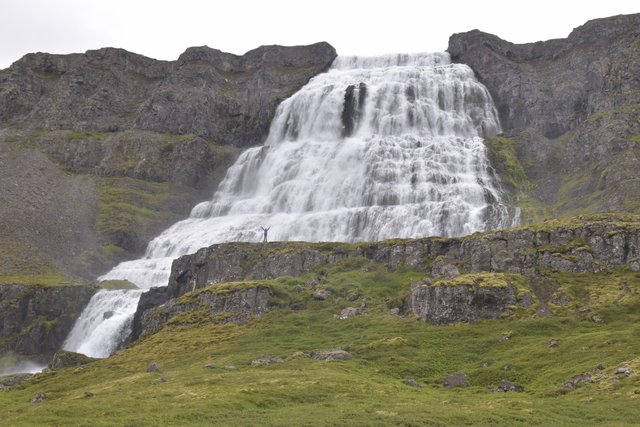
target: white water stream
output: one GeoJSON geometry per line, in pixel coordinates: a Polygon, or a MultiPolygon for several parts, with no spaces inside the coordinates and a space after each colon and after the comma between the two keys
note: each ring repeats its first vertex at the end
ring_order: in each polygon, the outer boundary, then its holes
{"type": "MultiPolygon", "coordinates": [[[[447,53],[367,57],[338,57],[328,72],[318,75],[278,107],[265,146],[247,149],[229,170],[212,199],[194,207],[189,218],[173,225],[149,243],[144,258],[122,263],[99,279],[127,279],[142,288],[167,285],[172,259],[212,244],[230,241],[261,241],[261,226],[270,226],[269,240],[338,241],[372,241],[395,237],[456,236],[507,225],[508,217],[486,157],[483,137],[500,132],[496,110],[486,88],[476,81],[471,69],[465,65],[451,64],[447,53]]],[[[80,318],[66,344],[68,349],[102,357],[114,350],[125,326],[115,324],[118,319],[128,326],[140,292],[102,292],[96,295],[80,318]],[[123,313],[100,321],[105,311],[119,312],[123,313]]]]}

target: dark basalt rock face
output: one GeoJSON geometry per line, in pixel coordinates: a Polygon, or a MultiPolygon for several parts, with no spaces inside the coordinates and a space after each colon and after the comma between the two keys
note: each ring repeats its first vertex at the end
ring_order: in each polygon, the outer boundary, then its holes
{"type": "Polygon", "coordinates": [[[91,286],[75,285],[50,287],[35,285],[0,284],[0,353],[10,351],[21,355],[38,357],[48,359],[60,348],[78,317],[97,289],[91,286]]]}
{"type": "Polygon", "coordinates": [[[438,324],[445,324],[461,322],[472,322],[482,319],[499,319],[504,314],[508,314],[506,307],[516,303],[516,288],[512,286],[498,287],[471,286],[467,285],[450,286],[446,285],[433,285],[429,283],[415,285],[412,290],[411,299],[412,312],[422,320],[438,324]]]}
{"type": "MultiPolygon", "coordinates": [[[[163,325],[169,319],[164,315],[192,309],[178,300],[182,296],[203,288],[214,289],[216,284],[235,281],[268,279],[286,276],[297,276],[346,259],[359,257],[387,265],[389,269],[407,268],[432,274],[434,265],[449,265],[460,274],[479,273],[510,273],[536,278],[541,270],[571,273],[596,272],[624,264],[632,271],[640,270],[640,229],[637,216],[632,215],[626,219],[616,216],[597,216],[566,222],[550,222],[539,227],[505,230],[452,239],[431,238],[373,243],[344,244],[280,242],[272,242],[265,244],[243,243],[216,244],[174,260],[168,286],[150,290],[142,295],[134,320],[134,339],[146,329],[154,331],[158,328],[144,326],[145,322],[163,325]]],[[[481,319],[497,319],[508,313],[508,307],[518,303],[524,307],[532,304],[530,295],[516,296],[516,287],[509,284],[502,286],[433,283],[416,284],[412,292],[412,312],[425,320],[437,323],[470,322],[481,319]]],[[[455,280],[458,274],[442,278],[455,280]]]]}
{"type": "Polygon", "coordinates": [[[468,64],[475,72],[478,78],[491,92],[499,112],[501,123],[506,133],[517,134],[529,126],[536,128],[547,138],[555,138],[576,127],[578,123],[591,114],[613,110],[619,107],[637,103],[640,89],[640,82],[637,77],[640,71],[640,60],[628,56],[639,47],[637,38],[640,31],[640,14],[593,20],[576,29],[566,38],[526,44],[514,44],[503,40],[496,36],[476,30],[451,36],[448,49],[453,61],[468,64]]]}
{"type": "Polygon", "coordinates": [[[177,299],[172,299],[162,305],[140,312],[139,320],[132,329],[131,340],[158,332],[168,321],[178,314],[196,310],[202,311],[217,323],[244,323],[253,318],[259,318],[268,311],[268,304],[271,298],[271,294],[268,288],[257,286],[248,286],[232,290],[226,290],[222,292],[216,292],[215,288],[202,291],[188,301],[177,299]]]}
{"type": "Polygon", "coordinates": [[[497,107],[504,133],[515,141],[517,158],[533,185],[532,195],[540,203],[551,207],[553,215],[570,212],[640,211],[637,195],[640,190],[640,158],[637,141],[640,127],[640,13],[593,20],[573,30],[567,38],[524,44],[514,44],[493,35],[476,30],[451,36],[448,49],[453,61],[468,64],[490,92],[497,107]]]}
{"type": "Polygon", "coordinates": [[[111,132],[133,128],[173,134],[193,134],[225,144],[248,146],[261,143],[267,133],[272,117],[279,102],[293,94],[313,76],[329,67],[336,55],[335,49],[325,42],[307,46],[263,46],[238,56],[204,46],[188,48],[176,61],[159,61],[119,49],[109,48],[88,51],[84,54],[56,55],[42,53],[28,54],[7,69],[0,71],[0,123],[4,127],[89,130],[111,132]]]}

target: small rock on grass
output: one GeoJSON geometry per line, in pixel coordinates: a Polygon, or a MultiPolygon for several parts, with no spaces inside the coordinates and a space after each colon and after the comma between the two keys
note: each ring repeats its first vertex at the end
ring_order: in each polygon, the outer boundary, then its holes
{"type": "Polygon", "coordinates": [[[318,289],[313,293],[313,297],[317,300],[321,300],[322,301],[326,300],[331,296],[331,292],[328,290],[322,289],[318,289]]]}
{"type": "Polygon", "coordinates": [[[410,378],[406,380],[405,379],[404,383],[409,386],[417,388],[419,388],[423,387],[414,380],[416,379],[410,378]]]}
{"type": "Polygon", "coordinates": [[[443,379],[443,386],[447,388],[460,387],[464,388],[468,386],[468,379],[465,373],[457,372],[449,375],[443,379]]]}
{"type": "Polygon", "coordinates": [[[342,310],[340,314],[335,316],[339,319],[347,319],[352,317],[357,316],[362,314],[364,310],[364,306],[359,306],[361,307],[348,307],[342,310]]]}
{"type": "Polygon", "coordinates": [[[315,352],[312,354],[312,358],[316,360],[325,361],[338,361],[347,360],[351,358],[351,354],[344,350],[340,349],[334,349],[330,350],[315,352]]]}
{"type": "Polygon", "coordinates": [[[625,367],[617,367],[615,373],[618,374],[622,374],[627,377],[630,376],[631,372],[631,371],[629,368],[625,367]]]}
{"type": "Polygon", "coordinates": [[[263,355],[253,360],[251,363],[252,366],[262,366],[276,363],[280,363],[284,362],[284,359],[271,357],[267,355],[263,355]]]}
{"type": "Polygon", "coordinates": [[[33,403],[40,403],[46,400],[47,398],[45,393],[43,392],[37,392],[33,397],[31,401],[33,403]]]}
{"type": "Polygon", "coordinates": [[[525,389],[522,385],[502,379],[498,387],[495,391],[498,392],[521,392],[525,389]]]}
{"type": "Polygon", "coordinates": [[[160,372],[159,366],[158,366],[156,362],[152,362],[148,365],[147,370],[147,372],[160,372]]]}

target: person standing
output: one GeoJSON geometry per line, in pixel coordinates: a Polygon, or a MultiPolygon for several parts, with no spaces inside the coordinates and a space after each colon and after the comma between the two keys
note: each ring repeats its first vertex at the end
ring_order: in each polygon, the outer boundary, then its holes
{"type": "Polygon", "coordinates": [[[271,227],[267,227],[267,228],[261,226],[260,228],[263,230],[263,243],[267,243],[267,235],[270,228],[271,227]]]}

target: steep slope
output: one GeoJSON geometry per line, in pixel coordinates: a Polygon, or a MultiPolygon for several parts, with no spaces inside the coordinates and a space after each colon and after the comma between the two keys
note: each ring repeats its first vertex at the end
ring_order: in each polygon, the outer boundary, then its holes
{"type": "Polygon", "coordinates": [[[140,255],[149,240],[170,224],[186,216],[195,203],[209,198],[239,149],[231,147],[261,144],[278,103],[296,91],[314,75],[326,69],[335,57],[335,50],[325,42],[313,45],[292,47],[264,46],[238,57],[206,47],[189,48],[176,62],[158,61],[118,49],[109,48],[72,55],[29,54],[0,73],[0,189],[3,202],[0,206],[0,274],[59,272],[94,277],[119,261],[140,255]]]}
{"type": "Polygon", "coordinates": [[[477,30],[454,35],[450,38],[448,50],[453,60],[470,65],[480,81],[487,86],[496,104],[505,136],[501,138],[490,139],[488,144],[494,165],[524,210],[525,220],[539,219],[564,213],[620,211],[640,212],[640,202],[637,197],[640,187],[640,144],[640,14],[593,20],[576,29],[565,39],[517,45],[477,30]]]}

